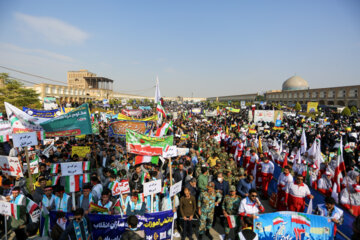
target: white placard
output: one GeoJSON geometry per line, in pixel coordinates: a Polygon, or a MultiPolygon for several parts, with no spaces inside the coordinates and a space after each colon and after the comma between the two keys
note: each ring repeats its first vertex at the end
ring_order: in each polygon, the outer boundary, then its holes
{"type": "Polygon", "coordinates": [[[12,135],[13,139],[14,147],[18,147],[33,146],[38,145],[37,135],[36,132],[30,132],[26,133],[14,134],[12,135]]]}
{"type": "Polygon", "coordinates": [[[43,141],[44,145],[54,144],[55,140],[53,139],[44,139],[43,141]]]}
{"type": "Polygon", "coordinates": [[[0,201],[0,214],[2,215],[11,216],[11,204],[10,202],[0,201]]]}
{"type": "Polygon", "coordinates": [[[158,180],[152,181],[144,183],[144,196],[146,196],[154,194],[161,192],[161,181],[160,179],[158,180]]]}
{"type": "Polygon", "coordinates": [[[7,174],[11,176],[18,176],[23,177],[23,173],[19,162],[18,158],[16,157],[0,156],[0,166],[2,170],[3,174],[7,174]]]}
{"type": "Polygon", "coordinates": [[[175,146],[170,146],[166,148],[165,151],[163,151],[162,157],[166,158],[175,157],[177,156],[177,147],[175,146]]]}
{"type": "Polygon", "coordinates": [[[189,152],[189,148],[177,148],[177,155],[179,156],[183,156],[188,154],[189,152]]]}
{"type": "MultiPolygon", "coordinates": [[[[35,174],[39,173],[39,166],[38,161],[30,161],[30,170],[31,174],[35,174]]],[[[23,163],[23,171],[26,172],[27,170],[27,163],[23,163]]]]}
{"type": "Polygon", "coordinates": [[[359,127],[360,126],[360,122],[358,122],[354,124],[356,125],[354,126],[359,127]]]}
{"type": "Polygon", "coordinates": [[[121,182],[117,183],[117,184],[116,188],[112,191],[112,195],[114,196],[127,193],[131,193],[130,192],[129,182],[127,181],[123,181],[125,182],[121,182]]]}
{"type": "Polygon", "coordinates": [[[67,176],[78,175],[83,174],[83,163],[81,162],[69,162],[67,163],[61,163],[61,175],[63,176],[67,176]]]}
{"type": "Polygon", "coordinates": [[[174,184],[174,185],[170,187],[170,197],[171,197],[177,194],[178,193],[180,193],[182,189],[182,181],[180,181],[174,184]]]}
{"type": "Polygon", "coordinates": [[[50,150],[54,148],[54,144],[52,144],[50,145],[44,149],[45,150],[41,153],[47,157],[49,157],[49,154],[50,150]]]}

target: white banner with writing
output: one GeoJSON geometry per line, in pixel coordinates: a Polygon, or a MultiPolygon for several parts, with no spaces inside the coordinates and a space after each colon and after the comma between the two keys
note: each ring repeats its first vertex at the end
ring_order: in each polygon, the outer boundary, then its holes
{"type": "Polygon", "coordinates": [[[23,177],[23,173],[19,162],[18,158],[16,157],[0,156],[0,166],[2,170],[3,174],[7,174],[11,176],[16,176],[23,177]]]}
{"type": "Polygon", "coordinates": [[[24,133],[14,134],[12,135],[13,139],[14,147],[18,147],[33,146],[38,145],[37,135],[36,132],[26,132],[28,133],[24,133]]]}
{"type": "Polygon", "coordinates": [[[83,163],[81,162],[69,162],[67,163],[61,163],[61,175],[63,176],[67,176],[78,175],[83,174],[83,163]]]}
{"type": "Polygon", "coordinates": [[[146,196],[154,194],[161,192],[161,181],[160,179],[158,180],[152,181],[144,183],[144,196],[146,196]]]}

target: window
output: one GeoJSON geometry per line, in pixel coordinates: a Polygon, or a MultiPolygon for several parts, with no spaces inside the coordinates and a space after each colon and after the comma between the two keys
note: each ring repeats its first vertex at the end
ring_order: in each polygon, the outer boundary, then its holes
{"type": "Polygon", "coordinates": [[[311,96],[313,97],[311,98],[317,98],[317,92],[312,92],[311,96]]]}
{"type": "Polygon", "coordinates": [[[294,98],[297,98],[297,93],[294,93],[294,98]]]}
{"type": "Polygon", "coordinates": [[[50,94],[50,87],[46,87],[46,93],[50,94]]]}
{"type": "Polygon", "coordinates": [[[305,93],[305,98],[309,98],[310,97],[310,93],[308,92],[305,93]]]}
{"type": "Polygon", "coordinates": [[[299,93],[299,98],[303,98],[304,97],[304,93],[302,92],[299,93]]]}

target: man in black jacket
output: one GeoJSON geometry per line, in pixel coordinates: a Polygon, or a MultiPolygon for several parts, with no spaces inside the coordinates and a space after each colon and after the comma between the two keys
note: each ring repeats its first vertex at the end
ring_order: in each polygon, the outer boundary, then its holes
{"type": "Polygon", "coordinates": [[[81,208],[79,208],[75,210],[74,214],[74,218],[61,235],[60,240],[68,240],[70,236],[70,240],[85,239],[83,240],[92,239],[91,234],[92,230],[90,221],[89,220],[85,215],[84,217],[84,210],[81,208]]]}
{"type": "Polygon", "coordinates": [[[145,235],[144,231],[140,230],[137,230],[138,218],[134,215],[132,215],[127,218],[128,228],[121,237],[121,240],[140,240],[145,239],[145,235]]]}

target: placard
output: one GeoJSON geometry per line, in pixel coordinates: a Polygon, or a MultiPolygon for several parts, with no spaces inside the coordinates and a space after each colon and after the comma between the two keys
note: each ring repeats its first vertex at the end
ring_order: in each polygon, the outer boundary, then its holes
{"type": "Polygon", "coordinates": [[[130,192],[129,182],[127,181],[123,181],[118,183],[116,188],[112,191],[112,195],[114,196],[127,193],[131,193],[130,192]]]}
{"type": "Polygon", "coordinates": [[[183,156],[188,154],[189,152],[189,148],[177,148],[177,156],[183,156]]]}
{"type": "Polygon", "coordinates": [[[67,176],[78,175],[83,174],[83,163],[81,162],[70,162],[66,163],[61,163],[61,176],[67,176]]]}
{"type": "Polygon", "coordinates": [[[44,139],[43,141],[44,145],[49,145],[50,143],[50,145],[55,143],[55,140],[53,139],[44,139]]]}
{"type": "Polygon", "coordinates": [[[146,196],[154,194],[161,192],[161,181],[160,179],[158,180],[152,181],[144,183],[144,196],[146,196]]]}
{"type": "Polygon", "coordinates": [[[180,181],[174,184],[174,185],[170,187],[170,197],[171,197],[181,192],[182,188],[182,181],[180,181]]]}
{"type": "Polygon", "coordinates": [[[26,132],[28,133],[24,133],[14,134],[12,135],[13,139],[14,147],[18,147],[33,146],[38,145],[37,135],[36,132],[26,132]]]}
{"type": "Polygon", "coordinates": [[[49,157],[49,153],[51,149],[55,148],[54,145],[55,144],[52,144],[50,145],[43,150],[45,151],[41,151],[43,152],[41,153],[47,157],[49,157]]]}
{"type": "Polygon", "coordinates": [[[9,202],[4,201],[0,201],[0,214],[2,215],[11,216],[11,203],[9,202]]]}
{"type": "Polygon", "coordinates": [[[72,157],[75,153],[76,154],[80,157],[86,157],[87,154],[90,153],[90,147],[88,146],[72,146],[72,151],[71,155],[72,157]]]}
{"type": "Polygon", "coordinates": [[[162,157],[166,158],[175,157],[178,155],[177,152],[177,146],[168,146],[163,152],[162,157]]]}
{"type": "MultiPolygon", "coordinates": [[[[30,170],[31,174],[35,174],[39,173],[39,165],[38,160],[31,160],[30,163],[30,170]]],[[[26,172],[27,170],[27,163],[23,163],[23,171],[26,172]]]]}
{"type": "Polygon", "coordinates": [[[21,168],[18,158],[16,157],[0,156],[0,165],[3,174],[7,174],[11,176],[16,176],[23,177],[22,169],[21,168]]]}

